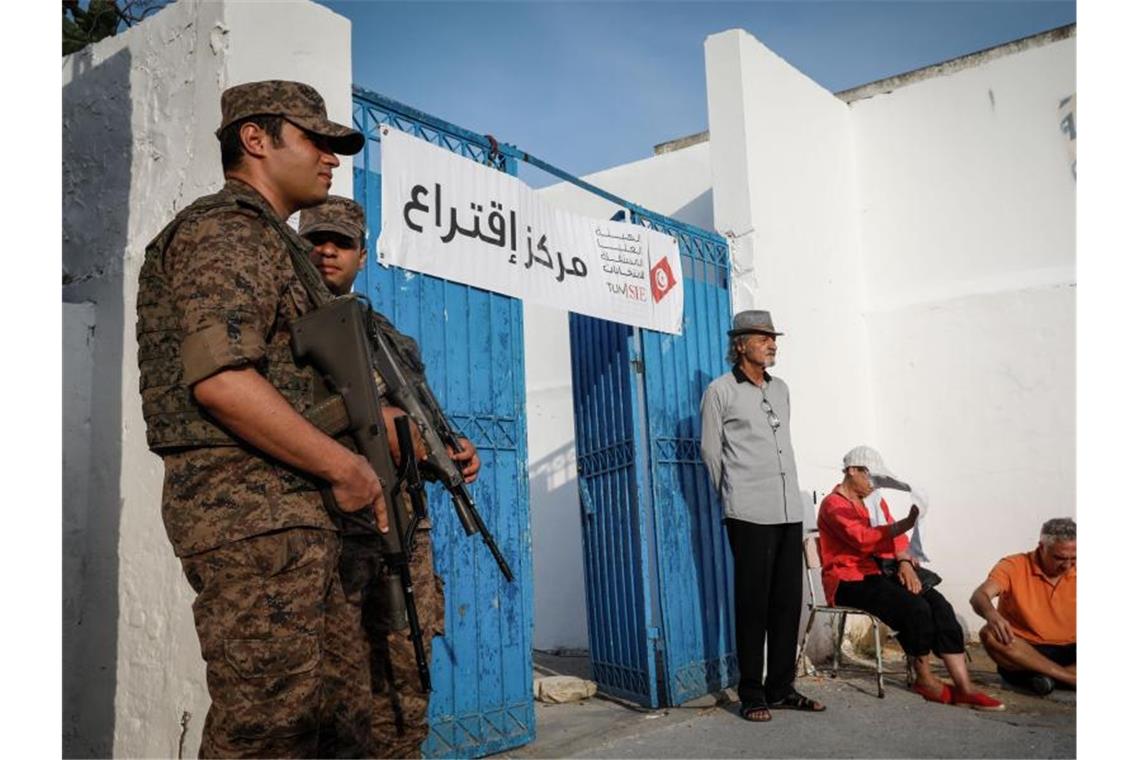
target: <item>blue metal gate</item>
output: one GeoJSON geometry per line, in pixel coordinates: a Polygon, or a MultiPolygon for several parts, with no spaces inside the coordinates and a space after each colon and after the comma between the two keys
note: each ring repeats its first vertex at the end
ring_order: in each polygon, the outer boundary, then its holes
{"type": "Polygon", "coordinates": [[[666,705],[677,705],[735,683],[738,677],[733,634],[732,559],[721,517],[721,509],[700,456],[700,399],[711,380],[726,371],[727,332],[731,321],[729,294],[730,262],[726,242],[721,236],[656,215],[632,211],[632,220],[673,236],[679,243],[685,290],[684,320],[681,336],[643,330],[640,334],[653,512],[666,705]]]}
{"type": "Polygon", "coordinates": [[[645,459],[640,427],[638,382],[632,367],[637,355],[633,330],[630,326],[571,313],[570,326],[576,442],[582,523],[590,656],[593,678],[606,693],[655,707],[658,699],[656,663],[652,618],[646,521],[645,459]]]}
{"type": "Polygon", "coordinates": [[[357,286],[398,328],[419,341],[430,382],[453,425],[477,446],[483,467],[472,493],[486,522],[515,573],[515,583],[506,584],[482,542],[464,535],[443,489],[433,489],[429,504],[437,573],[444,579],[446,594],[446,633],[434,641],[431,671],[433,687],[429,709],[430,733],[422,748],[426,757],[476,757],[520,746],[534,740],[535,718],[532,691],[532,575],[526,443],[524,369],[521,301],[509,297],[396,268],[381,268],[374,254],[380,228],[379,126],[389,125],[513,175],[518,173],[516,161],[492,149],[488,139],[356,86],[353,90],[354,125],[368,137],[354,164],[355,197],[365,208],[371,254],[357,286]]]}
{"type": "Polygon", "coordinates": [[[678,704],[734,683],[738,674],[733,640],[732,567],[719,507],[700,457],[699,403],[705,386],[723,371],[730,317],[728,248],[723,237],[633,206],[605,193],[599,193],[630,208],[632,221],[672,235],[679,242],[685,290],[683,334],[674,336],[577,315],[570,318],[575,410],[591,654],[594,676],[603,691],[653,707],[678,704]]]}

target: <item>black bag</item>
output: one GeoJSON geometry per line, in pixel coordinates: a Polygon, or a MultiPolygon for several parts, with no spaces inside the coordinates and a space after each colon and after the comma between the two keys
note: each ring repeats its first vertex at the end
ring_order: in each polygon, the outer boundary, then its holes
{"type": "MultiPolygon", "coordinates": [[[[921,591],[925,592],[941,583],[942,579],[940,575],[921,566],[911,563],[921,584],[921,591]]],[[[875,560],[884,576],[893,577],[897,576],[899,568],[900,561],[895,559],[875,557],[875,560]]]]}

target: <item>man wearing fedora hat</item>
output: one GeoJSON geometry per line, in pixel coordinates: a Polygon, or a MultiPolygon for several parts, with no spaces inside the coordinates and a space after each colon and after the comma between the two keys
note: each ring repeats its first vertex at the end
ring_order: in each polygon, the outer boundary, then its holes
{"type": "Polygon", "coordinates": [[[293,212],[325,201],[340,154],[354,154],[364,146],[361,132],[328,120],[323,97],[305,83],[274,80],[237,85],[222,92],[219,140],[225,187],[188,205],[149,244],[140,274],[137,327],[141,393],[149,447],[164,460],[162,514],[166,532],[195,596],[193,611],[211,703],[205,719],[199,755],[206,757],[366,757],[372,752],[367,656],[358,613],[346,600],[337,570],[341,541],[318,490],[327,483],[342,510],[374,509],[382,528],[387,524],[379,480],[366,460],[307,421],[321,379],[292,359],[289,325],[328,293],[308,259],[310,247],[284,222],[293,212]]]}
{"type": "Polygon", "coordinates": [[[787,383],[767,372],[775,364],[778,335],[768,311],[748,310],[734,316],[727,359],[733,370],[715,379],[704,392],[701,405],[701,452],[713,485],[721,497],[727,531],[734,558],[736,641],[740,678],[738,688],[742,718],[763,723],[771,719],[770,709],[791,709],[819,712],[825,707],[794,689],[796,644],[802,601],[802,505],[789,429],[790,405],[787,383]],[[765,678],[764,644],[768,652],[765,678]]]}

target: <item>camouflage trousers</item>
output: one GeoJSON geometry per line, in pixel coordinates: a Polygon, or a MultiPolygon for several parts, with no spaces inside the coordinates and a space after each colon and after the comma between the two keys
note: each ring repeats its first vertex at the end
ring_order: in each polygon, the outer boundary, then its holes
{"type": "MultiPolygon", "coordinates": [[[[422,692],[412,639],[408,630],[392,631],[387,628],[389,616],[381,584],[374,582],[383,567],[367,538],[345,536],[341,568],[349,604],[359,605],[369,653],[372,700],[372,740],[376,758],[404,758],[421,756],[420,747],[428,735],[427,712],[429,695],[422,692]]],[[[430,531],[417,530],[410,568],[427,661],[430,666],[432,637],[444,633],[444,603],[442,582],[434,573],[430,531]]]]}
{"type": "Polygon", "coordinates": [[[206,717],[200,750],[200,757],[367,757],[371,755],[370,690],[358,608],[347,603],[338,572],[340,538],[336,532],[309,528],[290,528],[238,541],[182,559],[184,573],[197,595],[192,608],[206,669],[211,704],[206,717]]]}

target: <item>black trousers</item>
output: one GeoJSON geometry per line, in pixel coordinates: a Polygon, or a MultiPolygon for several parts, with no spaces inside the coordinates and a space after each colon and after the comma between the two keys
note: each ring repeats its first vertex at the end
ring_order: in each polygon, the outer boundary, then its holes
{"type": "MultiPolygon", "coordinates": [[[[1077,662],[1076,644],[1062,645],[1036,644],[1030,643],[1038,652],[1062,667],[1066,667],[1077,662]]],[[[1011,671],[999,666],[996,671],[1011,684],[1029,688],[1032,677],[1038,674],[1032,671],[1011,671]]]]}
{"type": "Polygon", "coordinates": [[[738,693],[743,704],[767,703],[782,700],[793,688],[796,649],[800,617],[803,607],[802,522],[764,525],[726,518],[726,527],[734,559],[736,648],[740,674],[738,693]],[[767,643],[767,673],[765,679],[765,643],[767,643]]]}
{"type": "Polygon", "coordinates": [[[872,613],[898,633],[898,642],[909,656],[923,656],[933,651],[936,655],[964,653],[964,636],[950,603],[932,587],[919,595],[913,594],[900,584],[896,578],[870,574],[860,581],[840,581],[835,594],[836,605],[854,607],[872,613]]]}

